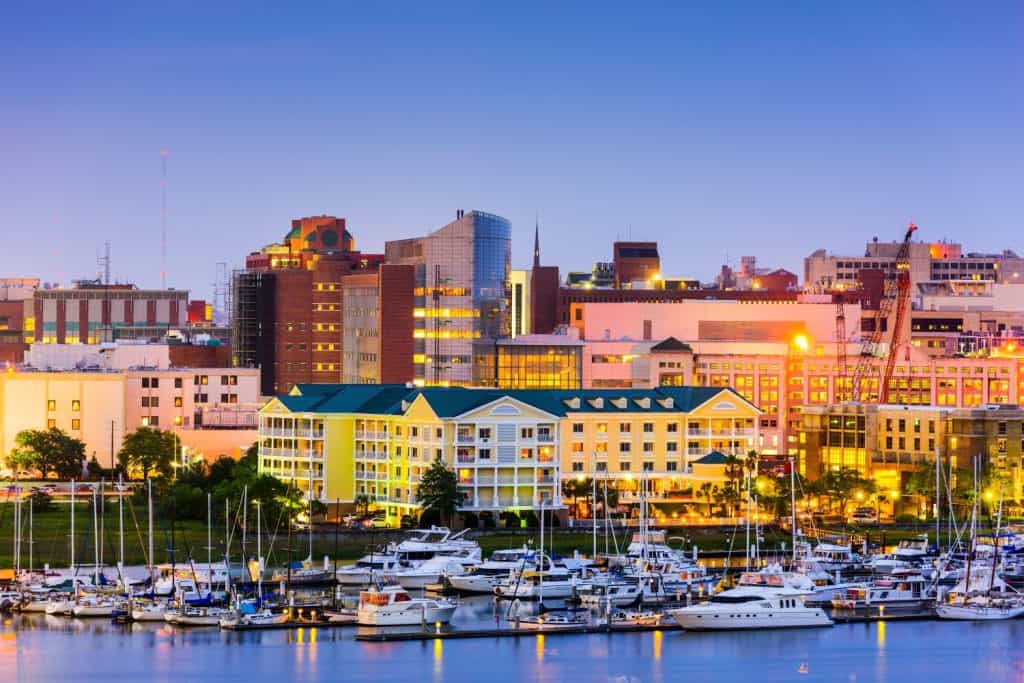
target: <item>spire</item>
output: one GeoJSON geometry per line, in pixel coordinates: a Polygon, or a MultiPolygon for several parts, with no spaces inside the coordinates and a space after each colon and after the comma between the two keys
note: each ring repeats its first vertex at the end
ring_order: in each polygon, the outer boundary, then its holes
{"type": "Polygon", "coordinates": [[[539,215],[536,220],[535,227],[535,239],[534,250],[533,267],[536,268],[540,266],[540,257],[539,234],[539,215]]]}

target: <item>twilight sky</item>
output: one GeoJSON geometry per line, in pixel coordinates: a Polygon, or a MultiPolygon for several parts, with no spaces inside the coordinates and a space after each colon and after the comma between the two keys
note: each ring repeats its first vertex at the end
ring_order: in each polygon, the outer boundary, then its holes
{"type": "Polygon", "coordinates": [[[96,274],[95,256],[105,239],[112,241],[114,276],[146,286],[159,285],[160,149],[169,149],[169,283],[208,298],[218,260],[240,266],[246,253],[283,236],[292,217],[325,213],[345,216],[361,250],[381,251],[384,240],[424,233],[451,221],[457,208],[487,210],[513,220],[513,264],[529,263],[534,215],[540,214],[544,262],[572,269],[609,257],[615,236],[659,240],[666,273],[710,280],[723,260],[754,253],[762,264],[802,271],[802,257],[817,247],[857,253],[872,236],[897,239],[909,218],[919,223],[921,239],[957,239],[973,250],[1024,249],[1020,236],[1024,203],[1024,5],[1018,1],[954,2],[458,3],[16,2],[0,9],[0,229],[5,257],[0,273],[63,281],[96,274]]]}

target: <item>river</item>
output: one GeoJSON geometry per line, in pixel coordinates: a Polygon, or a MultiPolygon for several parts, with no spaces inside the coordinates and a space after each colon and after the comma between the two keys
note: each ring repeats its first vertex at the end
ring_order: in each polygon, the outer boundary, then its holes
{"type": "MultiPolygon", "coordinates": [[[[354,641],[355,627],[238,633],[207,629],[186,631],[159,624],[118,625],[105,620],[78,620],[42,615],[7,615],[0,626],[0,668],[5,680],[30,681],[246,681],[469,681],[481,683],[528,680],[547,681],[606,681],[617,683],[672,681],[899,681],[903,683],[1024,680],[1024,621],[985,623],[924,621],[845,625],[812,630],[717,633],[667,632],[537,636],[414,642],[364,643],[354,641]]],[[[462,624],[484,626],[495,610],[488,598],[467,599],[455,617],[462,624]]]]}

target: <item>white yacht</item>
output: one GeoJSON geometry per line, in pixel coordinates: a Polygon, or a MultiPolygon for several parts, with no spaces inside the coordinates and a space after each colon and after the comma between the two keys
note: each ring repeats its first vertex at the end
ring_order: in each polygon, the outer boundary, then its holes
{"type": "Polygon", "coordinates": [[[133,620],[141,622],[164,622],[167,610],[167,604],[164,602],[147,602],[137,601],[133,603],[131,614],[133,620]]]}
{"type": "Polygon", "coordinates": [[[543,632],[550,631],[577,629],[588,625],[587,619],[581,615],[557,612],[558,613],[547,613],[538,615],[521,617],[516,622],[519,629],[543,632]]]}
{"type": "Polygon", "coordinates": [[[76,599],[71,611],[73,616],[81,618],[90,617],[112,617],[116,611],[125,607],[126,601],[110,595],[92,594],[83,594],[76,599]]]}
{"type": "Polygon", "coordinates": [[[286,613],[274,613],[268,609],[264,609],[256,612],[242,614],[232,611],[220,619],[219,624],[222,628],[228,628],[240,626],[270,626],[283,624],[287,622],[290,616],[286,613]]]}
{"type": "Polygon", "coordinates": [[[742,585],[713,596],[708,600],[695,605],[666,611],[684,630],[730,630],[817,627],[832,626],[833,623],[822,609],[805,606],[803,599],[805,594],[801,591],[781,586],[775,587],[742,585]]]}
{"type": "Polygon", "coordinates": [[[374,589],[360,592],[357,613],[357,623],[362,626],[399,626],[440,623],[449,623],[457,607],[457,603],[444,599],[414,599],[400,586],[390,586],[378,590],[374,589]]]}
{"type": "Polygon", "coordinates": [[[602,607],[608,606],[621,607],[631,605],[663,603],[676,599],[676,595],[667,589],[665,580],[660,574],[645,573],[614,578],[606,581],[594,581],[587,591],[580,594],[580,602],[584,605],[602,607]]]}
{"type": "Polygon", "coordinates": [[[853,568],[856,564],[856,559],[850,545],[843,545],[825,542],[821,542],[813,548],[811,559],[827,572],[844,571],[853,568]]]}
{"type": "Polygon", "coordinates": [[[187,606],[179,609],[167,610],[163,619],[168,623],[177,626],[188,627],[219,626],[221,619],[230,615],[230,610],[224,608],[208,607],[195,607],[187,606]]]}
{"type": "Polygon", "coordinates": [[[444,577],[454,577],[463,574],[467,571],[467,565],[458,557],[446,555],[438,555],[424,562],[417,567],[403,568],[385,575],[389,582],[397,583],[407,590],[422,589],[431,584],[436,584],[444,577]]]}
{"type": "Polygon", "coordinates": [[[523,568],[525,559],[532,552],[525,548],[518,549],[494,551],[488,560],[470,569],[464,574],[448,577],[448,581],[453,589],[466,593],[492,594],[496,585],[508,578],[515,571],[523,568]]]}
{"type": "Polygon", "coordinates": [[[392,573],[402,568],[396,555],[392,552],[375,552],[364,556],[352,565],[339,568],[336,573],[336,580],[340,586],[359,587],[367,586],[384,576],[392,573]]]}
{"type": "Polygon", "coordinates": [[[413,568],[438,555],[456,556],[463,560],[471,561],[475,564],[480,562],[482,558],[479,543],[464,538],[469,528],[453,534],[447,527],[432,526],[431,528],[414,532],[413,536],[390,548],[395,554],[400,565],[407,568],[413,568]]]}
{"type": "Polygon", "coordinates": [[[859,609],[868,606],[907,607],[918,607],[930,602],[935,598],[934,585],[915,570],[900,570],[878,579],[865,587],[851,588],[843,596],[833,599],[832,606],[838,609],[859,609]]]}

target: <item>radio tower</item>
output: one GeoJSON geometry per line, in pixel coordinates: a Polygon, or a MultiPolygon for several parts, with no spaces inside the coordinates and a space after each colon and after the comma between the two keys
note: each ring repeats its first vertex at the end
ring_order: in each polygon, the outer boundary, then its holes
{"type": "Polygon", "coordinates": [[[168,152],[165,148],[160,151],[161,159],[161,170],[162,174],[161,187],[161,288],[166,290],[167,284],[167,160],[168,152]]]}

